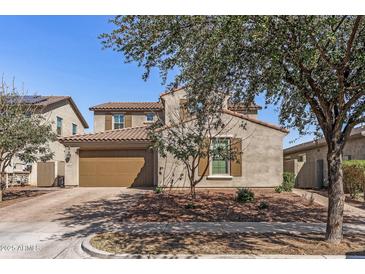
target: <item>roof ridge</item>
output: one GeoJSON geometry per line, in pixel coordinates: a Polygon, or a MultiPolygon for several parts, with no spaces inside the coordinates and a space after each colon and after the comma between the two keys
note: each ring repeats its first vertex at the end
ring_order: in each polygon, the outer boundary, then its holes
{"type": "Polygon", "coordinates": [[[244,119],[252,122],[255,123],[272,128],[286,133],[289,133],[289,130],[285,128],[269,123],[259,120],[255,118],[250,117],[247,115],[236,112],[231,110],[226,109],[222,109],[223,113],[224,113],[235,116],[239,118],[243,118],[244,119]]]}
{"type": "Polygon", "coordinates": [[[159,101],[111,101],[109,102],[101,103],[98,105],[113,103],[159,103],[159,101]]]}
{"type": "Polygon", "coordinates": [[[129,127],[118,129],[105,130],[103,131],[97,132],[93,132],[81,134],[72,135],[70,136],[66,136],[58,139],[70,138],[84,136],[100,134],[114,132],[121,131],[125,131],[134,129],[147,128],[147,125],[143,126],[129,127]]]}

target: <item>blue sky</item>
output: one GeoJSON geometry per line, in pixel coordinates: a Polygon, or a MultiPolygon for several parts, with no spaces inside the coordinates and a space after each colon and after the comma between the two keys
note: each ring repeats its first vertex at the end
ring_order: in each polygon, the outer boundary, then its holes
{"type": "MultiPolygon", "coordinates": [[[[108,22],[109,16],[0,16],[0,72],[9,84],[14,76],[17,87],[23,86],[29,94],[54,95],[71,95],[92,128],[93,113],[88,110],[89,107],[100,103],[114,101],[157,101],[159,94],[165,90],[156,72],[152,74],[147,82],[143,81],[141,77],[143,70],[134,63],[125,65],[122,54],[107,50],[103,50],[100,41],[97,37],[101,33],[111,31],[112,25],[108,22]]],[[[259,118],[264,121],[278,124],[278,113],[272,105],[260,111],[259,118]]],[[[294,129],[285,139],[284,147],[290,146],[289,142],[298,137],[294,129]]],[[[295,143],[299,143],[312,139],[307,135],[295,143]]],[[[257,104],[264,106],[264,98],[258,97],[257,104]]]]}

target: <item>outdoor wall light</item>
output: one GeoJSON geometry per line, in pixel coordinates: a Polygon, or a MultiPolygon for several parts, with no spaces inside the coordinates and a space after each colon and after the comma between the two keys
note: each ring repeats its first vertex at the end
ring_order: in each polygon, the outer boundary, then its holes
{"type": "Polygon", "coordinates": [[[67,147],[65,151],[65,160],[67,164],[70,160],[71,158],[71,156],[70,147],[67,147]]]}

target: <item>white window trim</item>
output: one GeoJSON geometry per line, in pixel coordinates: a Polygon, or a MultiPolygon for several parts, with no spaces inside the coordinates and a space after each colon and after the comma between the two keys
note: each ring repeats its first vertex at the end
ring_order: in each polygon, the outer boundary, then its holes
{"type": "Polygon", "coordinates": [[[73,135],[77,135],[78,127],[79,126],[75,123],[72,123],[71,128],[71,134],[73,135]],[[76,128],[76,132],[74,133],[73,131],[75,125],[76,128]]]}
{"type": "Polygon", "coordinates": [[[59,116],[56,116],[56,134],[60,136],[64,135],[63,134],[63,118],[59,116]],[[58,134],[58,123],[59,119],[61,121],[60,134],[58,134]]]}
{"type": "Polygon", "coordinates": [[[113,131],[115,128],[115,116],[119,115],[123,115],[123,128],[125,128],[125,113],[113,113],[112,116],[113,116],[112,127],[113,131]]]}
{"type": "MultiPolygon", "coordinates": [[[[209,175],[206,177],[209,179],[230,179],[234,177],[231,175],[231,171],[230,164],[231,166],[230,160],[226,160],[227,162],[227,167],[228,173],[224,174],[213,174],[212,170],[213,166],[213,157],[210,157],[209,164],[209,175]]],[[[229,144],[227,145],[231,146],[230,145],[231,140],[230,139],[232,137],[224,136],[217,136],[212,139],[227,139],[228,139],[229,144]]],[[[211,145],[212,147],[213,143],[213,140],[212,140],[211,145]]]]}

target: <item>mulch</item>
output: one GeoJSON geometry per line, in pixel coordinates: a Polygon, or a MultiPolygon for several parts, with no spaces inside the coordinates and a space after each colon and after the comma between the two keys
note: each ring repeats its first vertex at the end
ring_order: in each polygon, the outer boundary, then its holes
{"type": "Polygon", "coordinates": [[[52,189],[48,190],[43,189],[39,189],[35,187],[31,186],[16,186],[14,187],[10,187],[4,190],[3,193],[3,200],[0,204],[0,208],[7,206],[26,200],[37,197],[44,194],[48,193],[53,190],[52,189]]]}
{"type": "Polygon", "coordinates": [[[243,234],[245,233],[227,234],[192,233],[186,234],[168,234],[164,233],[142,234],[112,233],[104,233],[96,236],[91,239],[91,245],[98,249],[112,253],[145,254],[149,254],[153,255],[160,254],[247,254],[255,255],[270,254],[305,255],[365,255],[365,235],[346,235],[340,245],[331,245],[324,241],[323,235],[317,234],[294,235],[288,234],[243,234]]]}
{"type": "Polygon", "coordinates": [[[206,189],[197,191],[197,196],[192,209],[186,206],[191,202],[187,191],[166,191],[161,194],[156,194],[152,192],[134,196],[134,203],[120,217],[122,222],[222,222],[226,221],[241,222],[325,222],[327,212],[325,208],[317,204],[310,203],[303,198],[292,193],[277,193],[271,189],[254,189],[255,197],[255,201],[248,203],[238,203],[235,199],[235,190],[219,190],[221,189],[209,190],[206,189]],[[261,202],[268,203],[268,209],[258,209],[261,202]]]}

